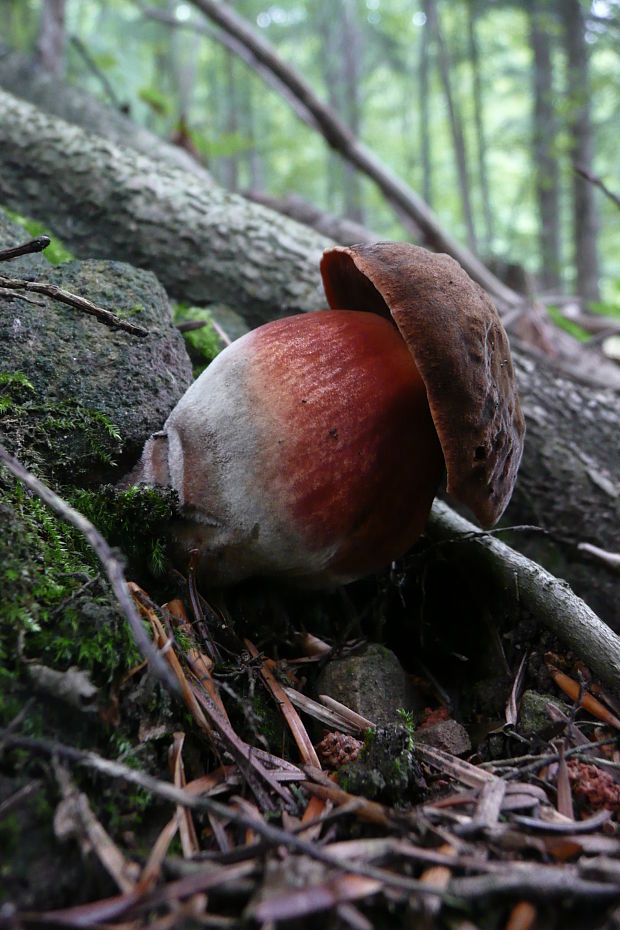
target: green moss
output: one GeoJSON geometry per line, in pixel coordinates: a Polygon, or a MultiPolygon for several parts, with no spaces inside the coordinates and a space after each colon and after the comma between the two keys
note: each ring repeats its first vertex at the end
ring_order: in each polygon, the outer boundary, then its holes
{"type": "Polygon", "coordinates": [[[188,321],[197,321],[206,323],[202,328],[183,333],[188,353],[192,361],[193,371],[195,379],[199,375],[224,347],[222,340],[215,329],[210,311],[203,307],[191,306],[185,303],[172,304],[173,318],[175,322],[188,321]]]}
{"type": "Polygon", "coordinates": [[[29,466],[44,473],[48,472],[62,478],[86,468],[91,462],[111,465],[123,449],[120,432],[107,416],[99,410],[91,410],[75,400],[57,400],[41,401],[31,383],[22,372],[0,372],[0,435],[4,443],[19,457],[24,453],[29,466]]]}
{"type": "MultiPolygon", "coordinates": [[[[35,220],[30,219],[3,207],[3,209],[7,216],[24,228],[32,239],[44,234],[49,236],[49,230],[45,225],[35,220]]],[[[46,258],[53,264],[58,264],[63,262],[72,260],[74,256],[66,247],[58,237],[54,236],[44,252],[46,258]]]]}
{"type": "Polygon", "coordinates": [[[120,614],[102,574],[100,562],[79,532],[59,519],[39,500],[26,491],[20,483],[0,468],[0,588],[3,593],[0,610],[0,718],[4,724],[16,716],[23,699],[20,684],[23,660],[35,658],[44,664],[63,669],[75,664],[91,673],[95,684],[109,682],[118,674],[138,662],[138,655],[125,620],[120,614]]]}
{"type": "Polygon", "coordinates": [[[175,516],[178,506],[178,494],[170,488],[154,488],[140,485],[121,490],[111,485],[105,485],[94,490],[75,490],[71,498],[73,505],[97,527],[109,543],[119,547],[137,569],[145,569],[154,575],[161,575],[168,566],[165,534],[167,525],[175,516]]]}
{"type": "Polygon", "coordinates": [[[392,727],[379,728],[366,734],[364,747],[358,760],[343,767],[339,772],[339,782],[343,789],[372,799],[379,798],[393,804],[403,805],[419,800],[425,788],[424,780],[412,752],[412,736],[408,726],[397,725],[392,727]]]}
{"type": "Polygon", "coordinates": [[[579,341],[586,341],[591,338],[591,334],[589,333],[580,326],[568,318],[555,306],[550,305],[546,308],[556,325],[568,332],[579,341]]]}

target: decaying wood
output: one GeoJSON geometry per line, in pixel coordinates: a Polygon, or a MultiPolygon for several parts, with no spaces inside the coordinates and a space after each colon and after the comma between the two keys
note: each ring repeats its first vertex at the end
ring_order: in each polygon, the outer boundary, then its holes
{"type": "Polygon", "coordinates": [[[459,558],[467,558],[469,552],[474,554],[474,561],[486,563],[494,580],[502,585],[508,597],[516,597],[532,616],[549,628],[572,649],[577,656],[587,663],[601,680],[620,693],[620,638],[565,584],[547,572],[539,565],[513,550],[493,536],[481,536],[475,526],[439,501],[435,501],[426,531],[430,539],[458,547],[459,558]],[[458,542],[461,535],[469,535],[468,539],[458,542]]]}
{"type": "Polygon", "coordinates": [[[244,196],[251,201],[265,206],[289,217],[297,222],[310,227],[320,234],[342,245],[349,245],[378,242],[381,237],[370,231],[359,223],[321,210],[298,195],[290,193],[283,197],[276,197],[260,191],[245,191],[244,196]]]}
{"type": "Polygon", "coordinates": [[[236,308],[251,325],[258,325],[275,316],[315,309],[326,304],[319,287],[318,264],[324,247],[333,244],[294,222],[179,169],[162,164],[46,114],[22,100],[0,91],[0,203],[46,222],[80,257],[105,257],[127,261],[139,267],[154,268],[171,295],[199,305],[218,301],[236,308]]]}

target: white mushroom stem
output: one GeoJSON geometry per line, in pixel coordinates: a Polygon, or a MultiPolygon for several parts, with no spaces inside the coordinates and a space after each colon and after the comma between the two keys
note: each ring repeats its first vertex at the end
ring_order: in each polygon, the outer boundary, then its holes
{"type": "Polygon", "coordinates": [[[504,586],[508,596],[513,597],[517,591],[521,604],[538,620],[544,624],[556,635],[581,659],[586,663],[599,680],[620,693],[620,639],[571,589],[567,583],[553,576],[542,567],[491,535],[480,535],[478,528],[436,499],[424,534],[434,541],[449,542],[460,547],[470,547],[476,554],[476,558],[490,570],[494,578],[504,586]],[[459,539],[466,533],[467,539],[459,539]]]}

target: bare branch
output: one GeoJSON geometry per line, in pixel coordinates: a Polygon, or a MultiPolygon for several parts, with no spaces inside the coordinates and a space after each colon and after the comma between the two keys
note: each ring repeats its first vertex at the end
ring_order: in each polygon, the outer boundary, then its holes
{"type": "Polygon", "coordinates": [[[0,276],[0,288],[39,293],[52,298],[96,317],[101,322],[111,327],[125,330],[130,333],[142,337],[148,336],[148,330],[121,318],[110,311],[98,306],[84,298],[66,291],[55,285],[34,281],[0,276]]]}
{"type": "Polygon", "coordinates": [[[426,531],[432,540],[444,540],[456,545],[476,547],[476,554],[488,564],[493,574],[511,591],[517,586],[519,599],[535,618],[547,626],[581,658],[604,683],[620,692],[620,638],[562,581],[553,576],[540,566],[490,535],[470,537],[467,542],[459,542],[458,535],[476,532],[472,524],[439,501],[435,501],[426,531]]]}
{"type": "Polygon", "coordinates": [[[601,178],[585,168],[577,165],[573,165],[573,170],[581,177],[590,183],[594,186],[599,188],[615,205],[620,208],[620,197],[608,188],[602,180],[601,178]]]}
{"type": "Polygon", "coordinates": [[[19,246],[3,250],[0,250],[0,261],[9,261],[17,257],[28,254],[36,253],[44,250],[49,245],[51,241],[47,235],[42,235],[19,246]]]}

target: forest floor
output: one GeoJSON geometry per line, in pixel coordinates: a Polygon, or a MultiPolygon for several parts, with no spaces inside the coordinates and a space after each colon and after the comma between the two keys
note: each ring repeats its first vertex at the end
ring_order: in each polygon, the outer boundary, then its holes
{"type": "Polygon", "coordinates": [[[420,545],[406,564],[378,579],[329,594],[282,592],[256,584],[205,601],[190,568],[187,579],[176,573],[145,588],[129,584],[136,604],[179,687],[174,698],[138,657],[100,689],[78,665],[53,673],[42,664],[10,685],[19,711],[0,735],[0,827],[3,851],[1,927],[288,926],[443,928],[609,928],[617,926],[620,891],[620,766],[617,709],[575,657],[551,651],[556,644],[529,618],[485,617],[474,628],[465,585],[447,586],[440,566],[420,545]],[[407,670],[421,709],[397,715],[384,727],[320,696],[320,675],[325,666],[362,651],[366,638],[392,646],[407,670]],[[423,732],[455,720],[466,727],[474,748],[458,757],[423,732]]]}

